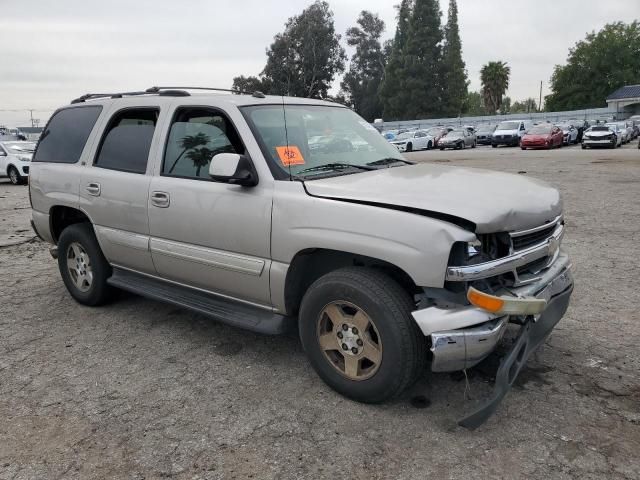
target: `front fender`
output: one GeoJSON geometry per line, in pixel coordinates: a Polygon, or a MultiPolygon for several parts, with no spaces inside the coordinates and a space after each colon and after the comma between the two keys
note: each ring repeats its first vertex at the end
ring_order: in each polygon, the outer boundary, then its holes
{"type": "Polygon", "coordinates": [[[472,241],[476,239],[475,234],[448,222],[413,213],[383,207],[308,196],[300,182],[275,182],[272,222],[272,260],[288,265],[298,252],[313,248],[320,248],[362,255],[382,260],[398,267],[408,274],[416,285],[439,288],[444,285],[446,268],[452,245],[455,241],[472,241]]]}

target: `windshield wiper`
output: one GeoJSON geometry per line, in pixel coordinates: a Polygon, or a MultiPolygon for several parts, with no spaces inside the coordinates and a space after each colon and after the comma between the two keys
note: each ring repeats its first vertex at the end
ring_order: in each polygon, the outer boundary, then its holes
{"type": "Polygon", "coordinates": [[[379,160],[370,162],[365,165],[372,166],[379,166],[388,165],[393,163],[397,163],[401,162],[407,164],[413,165],[414,163],[410,161],[404,159],[400,159],[392,157],[387,157],[379,160]]]}
{"type": "Polygon", "coordinates": [[[300,175],[308,172],[319,171],[333,170],[338,171],[350,168],[355,168],[363,170],[375,170],[375,168],[371,166],[365,165],[361,165],[346,163],[330,163],[327,164],[311,167],[304,169],[298,172],[297,175],[300,175]]]}

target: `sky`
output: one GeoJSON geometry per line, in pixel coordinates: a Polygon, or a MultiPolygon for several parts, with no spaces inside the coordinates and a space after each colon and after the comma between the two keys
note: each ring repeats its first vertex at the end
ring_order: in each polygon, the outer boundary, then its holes
{"type": "MultiPolygon", "coordinates": [[[[0,126],[30,126],[30,109],[34,109],[33,116],[44,123],[54,109],[87,92],[140,90],[154,85],[230,87],[234,76],[259,74],[266,61],[265,50],[290,16],[300,13],[313,0],[152,0],[41,0],[36,7],[28,7],[24,0],[0,0],[0,126]]],[[[629,22],[640,17],[640,0],[458,0],[460,33],[471,89],[480,89],[479,72],[484,63],[494,60],[506,61],[511,66],[511,82],[508,94],[514,100],[538,96],[541,80],[544,94],[549,93],[548,84],[554,65],[564,63],[570,48],[587,34],[613,21],[629,22]]],[[[328,0],[335,15],[336,31],[342,34],[354,23],[360,11],[366,9],[379,14],[386,24],[385,38],[394,37],[396,19],[395,0],[328,0]]],[[[449,0],[440,0],[445,23],[449,0]]]]}

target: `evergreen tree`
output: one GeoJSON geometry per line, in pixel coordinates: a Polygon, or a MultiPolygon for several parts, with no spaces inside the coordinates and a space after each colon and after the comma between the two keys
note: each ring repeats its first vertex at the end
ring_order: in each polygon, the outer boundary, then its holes
{"type": "Polygon", "coordinates": [[[400,119],[404,112],[404,106],[409,100],[403,89],[404,87],[401,83],[401,70],[403,66],[403,57],[409,33],[409,26],[413,4],[413,0],[402,0],[398,8],[398,21],[394,38],[392,42],[385,45],[385,49],[389,52],[383,79],[379,93],[380,99],[383,106],[383,114],[386,120],[400,119]]]}
{"type": "Polygon", "coordinates": [[[349,70],[345,75],[341,85],[342,90],[346,96],[347,102],[357,112],[367,120],[372,121],[382,115],[382,106],[378,92],[383,77],[386,60],[380,38],[385,28],[384,23],[377,15],[367,11],[362,11],[357,21],[358,25],[347,30],[347,43],[356,49],[352,57],[349,70]]]}
{"type": "Polygon", "coordinates": [[[403,64],[400,70],[400,85],[402,89],[402,94],[406,96],[406,100],[402,106],[402,117],[415,119],[435,117],[442,114],[442,97],[441,93],[442,79],[442,51],[441,46],[443,35],[440,19],[441,15],[438,0],[415,0],[409,24],[409,32],[406,46],[403,50],[403,64]]]}
{"type": "Polygon", "coordinates": [[[462,49],[458,24],[458,9],[456,0],[450,0],[449,6],[448,19],[445,29],[445,43],[443,49],[443,90],[442,94],[443,106],[443,114],[448,117],[458,116],[462,112],[467,93],[468,81],[464,62],[462,59],[462,49]]]}

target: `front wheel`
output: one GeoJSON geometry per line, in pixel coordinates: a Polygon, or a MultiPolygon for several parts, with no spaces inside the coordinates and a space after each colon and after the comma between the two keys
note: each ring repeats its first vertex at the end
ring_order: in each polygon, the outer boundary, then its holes
{"type": "Polygon", "coordinates": [[[399,284],[382,272],[361,267],[347,267],[327,274],[315,282],[306,292],[302,302],[299,318],[299,331],[302,344],[311,364],[320,377],[332,388],[346,397],[365,403],[379,403],[398,395],[415,381],[424,368],[426,359],[426,341],[410,314],[415,306],[409,294],[401,288],[399,284]]]}
{"type": "Polygon", "coordinates": [[[427,146],[427,150],[431,150],[433,148],[433,144],[432,142],[428,142],[427,146]]]}
{"type": "Polygon", "coordinates": [[[23,183],[23,180],[18,171],[14,166],[10,166],[8,170],[8,174],[10,181],[13,185],[19,185],[23,183]]]}
{"type": "Polygon", "coordinates": [[[84,305],[94,306],[99,305],[108,300],[112,288],[107,284],[107,280],[111,275],[111,268],[101,251],[90,223],[78,223],[65,228],[60,236],[58,243],[58,265],[64,284],[71,295],[75,300],[84,305]]]}
{"type": "Polygon", "coordinates": [[[408,143],[406,147],[406,152],[412,152],[413,148],[413,147],[412,143],[408,143]]]}
{"type": "Polygon", "coordinates": [[[497,144],[492,144],[492,148],[497,148],[497,144]]]}
{"type": "Polygon", "coordinates": [[[472,148],[476,148],[477,144],[475,141],[474,141],[472,145],[472,148]]]}

